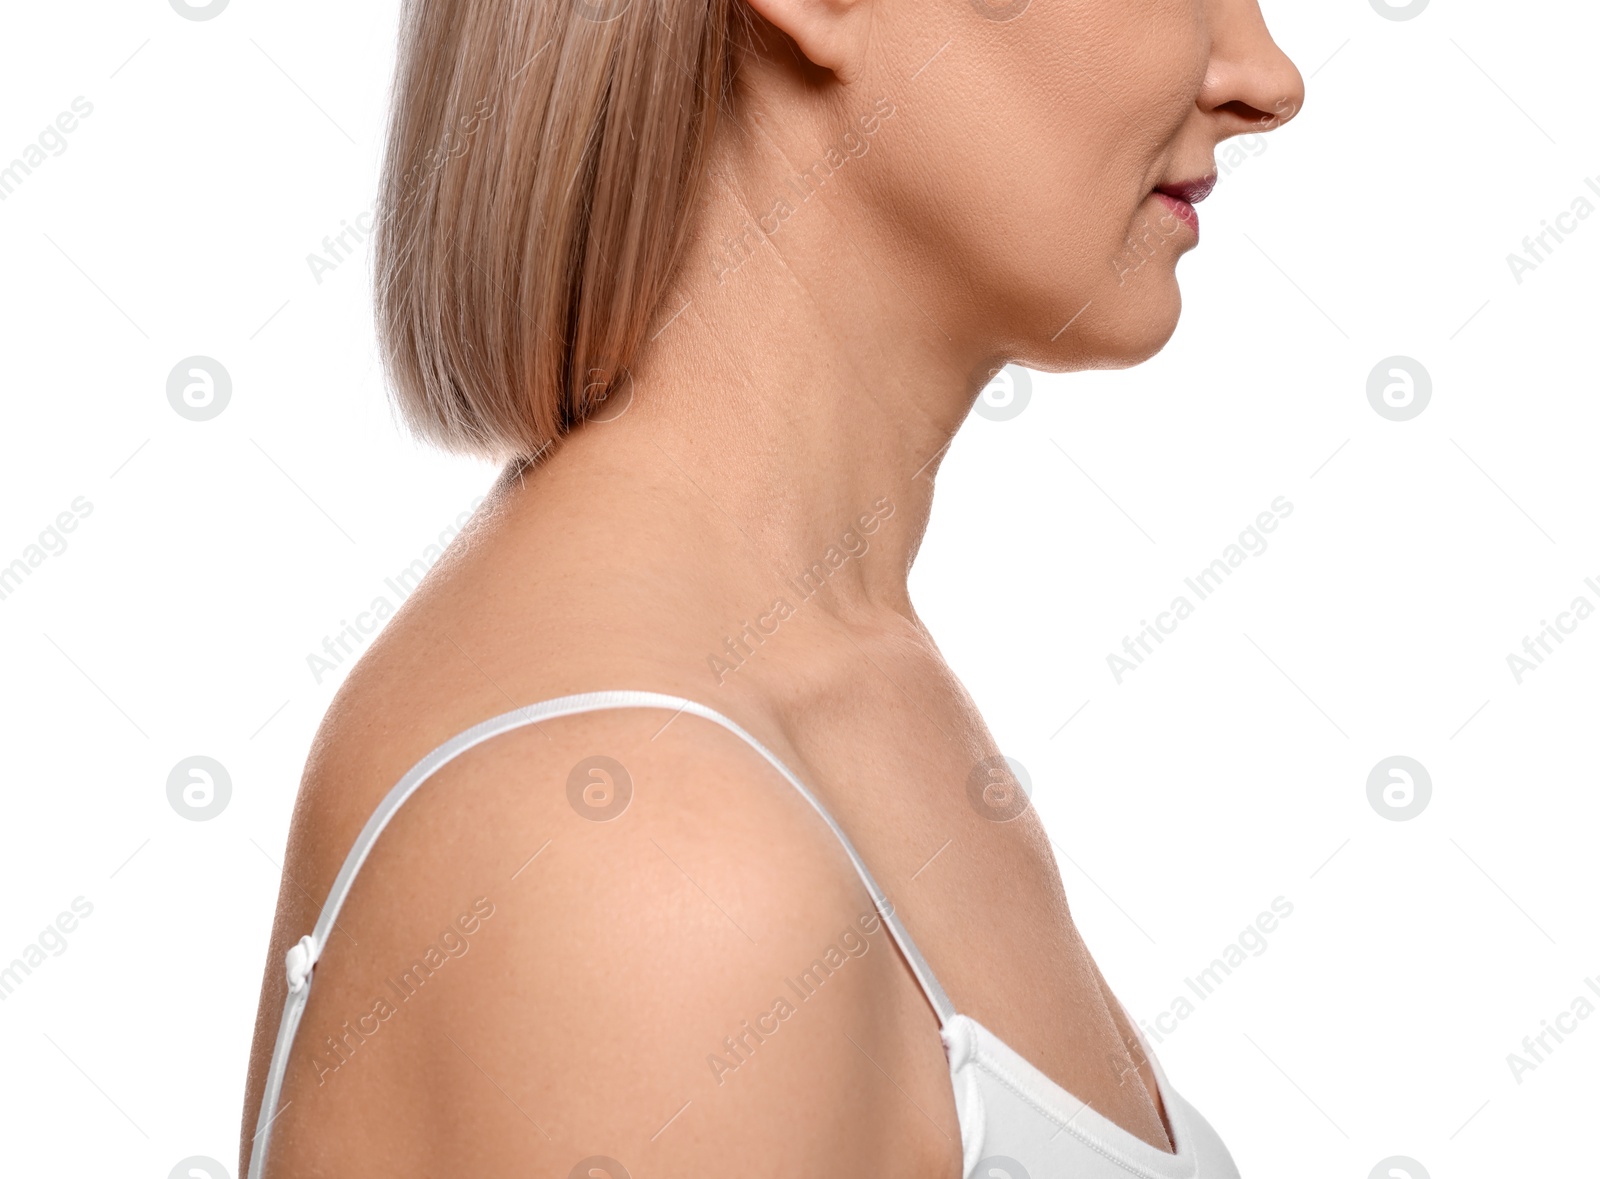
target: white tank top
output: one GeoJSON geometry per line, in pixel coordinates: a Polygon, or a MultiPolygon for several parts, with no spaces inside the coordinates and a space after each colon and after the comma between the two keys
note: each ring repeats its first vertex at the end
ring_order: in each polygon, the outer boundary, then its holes
{"type": "Polygon", "coordinates": [[[527,724],[583,713],[636,708],[666,709],[711,720],[748,743],[816,809],[843,846],[881,917],[936,1014],[950,1070],[961,1135],[964,1179],[1238,1179],[1238,1171],[1216,1133],[1172,1088],[1146,1045],[1176,1150],[1170,1154],[1134,1136],[1071,1095],[971,1017],[958,1013],[848,837],[812,792],[783,763],[740,726],[714,710],[685,698],[640,691],[608,691],[562,697],[507,712],[464,731],[426,755],[390,790],[364,826],[344,862],[313,930],[292,947],[286,956],[287,996],[267,1077],[247,1177],[261,1179],[289,1055],[309,994],[314,969],[356,876],[378,836],[403,803],[439,768],[484,741],[527,724]]]}

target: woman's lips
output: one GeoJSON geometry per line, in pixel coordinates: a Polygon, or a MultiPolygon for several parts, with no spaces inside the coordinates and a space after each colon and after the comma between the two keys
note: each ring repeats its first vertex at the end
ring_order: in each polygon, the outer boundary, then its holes
{"type": "Polygon", "coordinates": [[[1192,204],[1187,201],[1158,190],[1154,194],[1171,212],[1176,218],[1188,226],[1198,238],[1199,232],[1199,222],[1197,213],[1192,204]]]}
{"type": "Polygon", "coordinates": [[[1198,239],[1199,231],[1199,221],[1197,213],[1193,206],[1206,198],[1214,188],[1218,178],[1216,173],[1197,179],[1158,186],[1153,192],[1178,219],[1190,227],[1198,239]]]}
{"type": "Polygon", "coordinates": [[[1155,191],[1193,205],[1205,199],[1214,189],[1219,175],[1213,173],[1194,180],[1156,186],[1155,191]]]}

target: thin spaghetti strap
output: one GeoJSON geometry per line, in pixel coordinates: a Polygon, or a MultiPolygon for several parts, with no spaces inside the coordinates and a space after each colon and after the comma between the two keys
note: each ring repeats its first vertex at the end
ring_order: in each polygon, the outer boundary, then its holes
{"type": "Polygon", "coordinates": [[[943,1027],[956,1014],[952,1003],[849,838],[817,797],[783,762],[738,724],[707,706],[685,698],[644,691],[614,690],[565,696],[510,711],[484,721],[449,739],[417,762],[384,797],[358,835],[335,880],[312,933],[301,938],[286,955],[287,996],[261,1102],[247,1179],[261,1179],[272,1124],[280,1112],[277,1105],[292,1044],[308,999],[313,968],[325,946],[356,877],[376,840],[397,811],[431,775],[455,758],[495,736],[533,723],[577,714],[635,708],[664,709],[709,720],[737,736],[755,750],[810,803],[838,839],[943,1027]]]}

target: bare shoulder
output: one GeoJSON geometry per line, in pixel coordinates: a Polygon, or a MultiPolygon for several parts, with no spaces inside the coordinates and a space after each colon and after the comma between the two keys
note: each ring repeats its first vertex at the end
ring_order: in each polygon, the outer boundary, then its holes
{"type": "MultiPolygon", "coordinates": [[[[953,1174],[959,1169],[959,1135],[935,1021],[841,848],[808,803],[745,742],[706,720],[656,709],[628,709],[529,724],[477,746],[440,769],[397,814],[369,855],[319,965],[274,1122],[270,1174],[343,1175],[529,1170],[560,1175],[814,1173],[953,1174]]],[[[306,903],[294,904],[287,884],[274,948],[305,932],[378,788],[403,773],[373,734],[313,758],[286,870],[304,876],[306,903]]],[[[270,970],[262,1023],[277,1023],[270,970]]],[[[463,718],[427,721],[441,731],[463,718]]]]}

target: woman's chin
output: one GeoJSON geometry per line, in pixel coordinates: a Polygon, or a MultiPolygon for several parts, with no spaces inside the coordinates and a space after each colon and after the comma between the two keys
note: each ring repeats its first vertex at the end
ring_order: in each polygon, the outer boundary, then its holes
{"type": "Polygon", "coordinates": [[[1175,277],[1169,271],[1163,284],[1147,283],[1136,289],[1122,288],[1112,293],[1102,304],[1089,306],[1077,324],[1052,345],[1051,356],[1038,363],[1022,362],[1048,372],[1127,369],[1150,359],[1164,348],[1176,331],[1181,312],[1181,297],[1175,277]]]}
{"type": "Polygon", "coordinates": [[[1129,368],[1149,360],[1163,349],[1175,333],[1181,308],[1176,306],[1167,314],[1153,315],[1141,323],[1128,325],[1130,329],[1122,339],[1112,361],[1104,367],[1111,368],[1129,368]]]}

